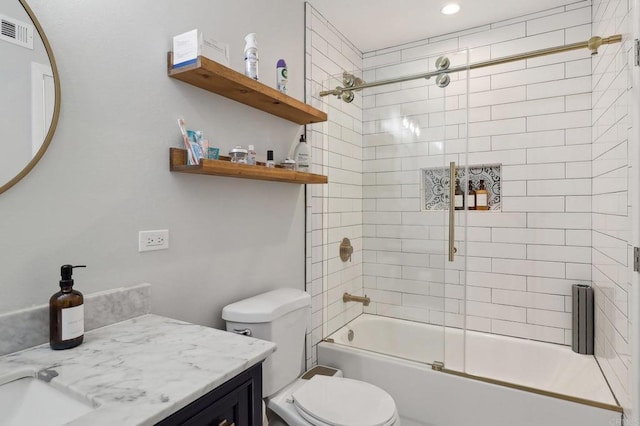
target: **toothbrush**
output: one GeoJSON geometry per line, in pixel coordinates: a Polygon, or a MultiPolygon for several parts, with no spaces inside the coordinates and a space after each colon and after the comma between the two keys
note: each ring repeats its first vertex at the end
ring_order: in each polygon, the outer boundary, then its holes
{"type": "Polygon", "coordinates": [[[199,165],[199,160],[197,156],[196,156],[190,143],[186,132],[185,121],[183,118],[179,118],[178,121],[179,127],[183,138],[183,142],[187,151],[188,157],[188,165],[199,165]]]}

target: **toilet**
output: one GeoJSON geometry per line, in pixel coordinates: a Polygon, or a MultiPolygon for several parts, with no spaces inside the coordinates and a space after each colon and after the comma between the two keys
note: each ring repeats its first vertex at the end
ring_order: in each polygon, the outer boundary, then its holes
{"type": "Polygon", "coordinates": [[[304,353],[307,324],[311,298],[306,292],[295,289],[277,289],[223,307],[222,317],[226,322],[227,330],[276,343],[278,349],[263,362],[263,395],[265,399],[270,425],[309,426],[399,426],[400,422],[395,403],[391,396],[380,388],[368,383],[342,377],[341,370],[320,366],[303,373],[305,360],[304,353]]]}

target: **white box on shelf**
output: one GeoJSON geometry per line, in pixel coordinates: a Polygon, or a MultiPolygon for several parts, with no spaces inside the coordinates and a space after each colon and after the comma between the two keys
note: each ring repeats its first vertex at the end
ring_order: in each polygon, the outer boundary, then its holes
{"type": "Polygon", "coordinates": [[[216,40],[203,34],[201,30],[195,29],[173,37],[173,56],[172,67],[177,68],[182,67],[196,63],[198,56],[203,56],[229,67],[229,45],[216,40]]]}

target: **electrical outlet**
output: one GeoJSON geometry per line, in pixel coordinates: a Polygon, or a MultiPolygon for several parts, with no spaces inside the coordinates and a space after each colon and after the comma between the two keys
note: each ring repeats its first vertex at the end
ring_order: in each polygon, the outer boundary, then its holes
{"type": "Polygon", "coordinates": [[[139,231],[139,237],[138,241],[139,245],[139,252],[159,250],[169,249],[169,230],[152,230],[150,231],[139,231]]]}

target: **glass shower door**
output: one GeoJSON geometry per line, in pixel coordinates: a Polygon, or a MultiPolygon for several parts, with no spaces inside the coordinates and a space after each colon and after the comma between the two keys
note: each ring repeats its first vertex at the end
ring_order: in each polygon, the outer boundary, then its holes
{"type": "Polygon", "coordinates": [[[450,195],[453,199],[450,204],[446,221],[445,250],[447,254],[443,262],[444,276],[443,293],[445,309],[443,315],[445,356],[444,363],[447,370],[465,371],[466,316],[465,311],[467,293],[466,280],[467,259],[468,211],[475,208],[476,199],[473,191],[468,190],[472,188],[468,164],[468,131],[469,67],[469,54],[467,48],[442,54],[437,62],[449,62],[449,79],[441,77],[441,84],[437,85],[444,99],[443,125],[445,129],[444,134],[443,153],[448,166],[450,195]]]}
{"type": "MultiPolygon", "coordinates": [[[[452,370],[462,370],[464,365],[464,331],[465,269],[466,209],[469,203],[466,195],[467,135],[467,95],[468,91],[467,76],[468,57],[466,49],[435,54],[429,57],[429,69],[432,74],[428,81],[427,103],[428,107],[428,134],[426,138],[429,142],[428,157],[420,164],[421,192],[421,212],[429,225],[429,238],[423,246],[429,251],[429,266],[431,273],[427,278],[429,293],[432,303],[429,313],[430,324],[441,327],[440,345],[437,352],[440,357],[434,367],[441,367],[452,370]]],[[[432,350],[433,343],[428,338],[424,343],[427,352],[432,350]]]]}
{"type": "MultiPolygon", "coordinates": [[[[443,113],[445,97],[439,96],[430,97],[436,80],[421,78],[373,87],[323,98],[329,119],[324,136],[329,179],[325,201],[327,208],[326,234],[327,240],[325,283],[324,336],[336,343],[423,363],[443,362],[444,356],[444,335],[443,326],[445,306],[443,295],[444,272],[442,239],[434,239],[445,225],[447,212],[443,207],[446,182],[445,157],[442,153],[445,126],[430,127],[430,115],[443,113]],[[425,210],[422,179],[424,168],[431,168],[440,185],[432,190],[438,194],[438,203],[425,210]],[[352,262],[344,263],[337,256],[337,248],[343,237],[350,237],[355,252],[352,262]],[[340,300],[344,292],[369,297],[370,303],[366,306],[340,300]],[[373,338],[360,338],[367,327],[373,330],[373,338]]],[[[405,63],[388,63],[373,66],[361,73],[348,73],[337,75],[322,83],[324,91],[353,84],[364,84],[382,80],[404,78],[417,70],[425,74],[434,68],[427,57],[420,57],[405,63]]]]}
{"type": "Polygon", "coordinates": [[[326,208],[323,223],[323,336],[337,343],[446,368],[451,361],[457,370],[460,359],[448,361],[445,352],[461,356],[462,350],[448,350],[447,345],[459,345],[462,340],[464,289],[464,211],[450,211],[452,182],[455,190],[456,173],[466,166],[466,73],[467,59],[465,50],[436,55],[427,54],[398,62],[374,63],[363,72],[343,73],[322,82],[322,90],[329,91],[352,84],[366,86],[353,92],[339,92],[322,99],[330,120],[316,136],[322,139],[322,153],[329,177],[328,189],[318,197],[326,208]],[[349,263],[341,262],[337,250],[344,237],[349,237],[356,254],[349,263]],[[365,321],[375,330],[375,339],[359,339],[358,327],[365,321]],[[341,300],[344,293],[368,297],[371,302],[366,306],[341,300]],[[445,326],[459,327],[453,337],[445,330],[445,326]],[[385,83],[367,88],[368,83],[381,81],[385,83]]]}

